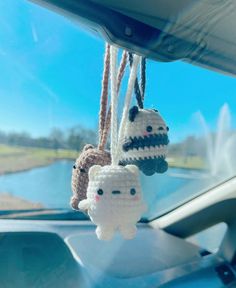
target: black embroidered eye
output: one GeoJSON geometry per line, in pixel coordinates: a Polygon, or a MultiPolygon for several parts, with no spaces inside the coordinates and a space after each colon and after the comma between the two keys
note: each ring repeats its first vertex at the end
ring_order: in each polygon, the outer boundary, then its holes
{"type": "Polygon", "coordinates": [[[103,195],[103,193],[104,193],[102,189],[98,189],[97,194],[99,195],[103,195]]]}
{"type": "Polygon", "coordinates": [[[169,127],[167,125],[166,130],[169,131],[169,127]]]}
{"type": "Polygon", "coordinates": [[[147,132],[151,132],[152,130],[152,126],[147,126],[146,129],[147,132]]]}
{"type": "Polygon", "coordinates": [[[130,192],[131,195],[135,195],[136,193],[136,191],[133,187],[132,189],[131,187],[130,192]]]}
{"type": "Polygon", "coordinates": [[[80,170],[79,168],[80,172],[85,173],[86,172],[84,168],[80,168],[80,170]]]}
{"type": "Polygon", "coordinates": [[[73,169],[76,169],[76,165],[73,165],[73,169]]]}

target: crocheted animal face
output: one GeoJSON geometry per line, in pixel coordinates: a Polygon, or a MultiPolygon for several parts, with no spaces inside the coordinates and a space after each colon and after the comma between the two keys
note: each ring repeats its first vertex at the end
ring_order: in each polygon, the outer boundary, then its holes
{"type": "Polygon", "coordinates": [[[122,165],[133,164],[139,167],[140,170],[146,175],[152,175],[155,173],[164,173],[168,168],[168,164],[165,160],[167,151],[167,146],[169,142],[168,136],[167,134],[169,129],[161,116],[157,110],[151,109],[139,109],[136,105],[130,109],[129,114],[129,121],[127,121],[124,133],[124,139],[122,149],[123,150],[120,163],[122,165]]]}
{"type": "Polygon", "coordinates": [[[80,155],[77,159],[73,167],[72,174],[72,179],[71,184],[73,195],[70,204],[73,209],[78,210],[78,205],[80,201],[85,199],[89,180],[88,173],[90,168],[94,165],[99,165],[103,166],[111,164],[111,157],[109,152],[95,148],[91,144],[87,144],[83,149],[80,155]]]}
{"type": "Polygon", "coordinates": [[[127,165],[126,167],[120,166],[105,166],[103,167],[96,165],[91,167],[89,173],[89,181],[87,193],[87,199],[80,202],[78,207],[81,209],[88,209],[88,213],[91,219],[97,226],[96,232],[97,236],[100,240],[110,240],[116,230],[119,230],[122,235],[125,239],[132,239],[136,233],[136,223],[140,220],[142,213],[147,209],[142,199],[141,190],[138,174],[138,168],[133,165],[127,165]]]}

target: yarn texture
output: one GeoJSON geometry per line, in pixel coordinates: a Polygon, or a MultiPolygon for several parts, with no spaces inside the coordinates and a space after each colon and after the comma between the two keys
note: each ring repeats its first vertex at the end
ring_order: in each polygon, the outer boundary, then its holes
{"type": "MultiPolygon", "coordinates": [[[[109,151],[105,150],[106,145],[109,131],[110,127],[111,117],[111,107],[107,110],[108,98],[109,77],[110,71],[110,45],[107,44],[105,53],[104,62],[104,70],[102,82],[102,88],[100,100],[99,125],[99,140],[98,147],[94,147],[94,146],[90,144],[86,144],[81,153],[79,157],[77,158],[72,170],[72,175],[71,186],[73,194],[70,203],[71,207],[75,210],[79,210],[78,205],[80,201],[86,198],[86,193],[89,179],[88,174],[89,169],[94,165],[99,165],[103,166],[111,164],[111,156],[109,151]]],[[[122,56],[117,77],[117,86],[113,88],[118,90],[115,92],[118,93],[125,70],[126,66],[127,58],[127,54],[125,51],[122,56]]]]}
{"type": "Polygon", "coordinates": [[[122,140],[122,152],[120,160],[121,165],[133,164],[139,167],[140,170],[146,175],[152,175],[155,173],[164,173],[168,168],[168,163],[166,162],[167,146],[169,142],[168,135],[168,128],[165,122],[157,110],[151,109],[141,109],[134,105],[129,111],[129,120],[125,122],[124,133],[122,140]]]}
{"type": "Polygon", "coordinates": [[[121,149],[120,145],[124,123],[128,116],[128,109],[133,89],[139,62],[138,56],[135,56],[133,65],[131,69],[125,100],[125,104],[120,125],[118,132],[118,119],[117,110],[118,102],[117,79],[120,78],[116,76],[117,48],[111,46],[111,61],[110,65],[111,73],[111,122],[111,165],[102,166],[98,165],[92,166],[89,171],[89,180],[87,192],[87,198],[79,203],[79,209],[83,210],[87,210],[92,222],[97,225],[96,232],[98,239],[103,240],[109,240],[113,238],[115,232],[118,230],[125,239],[132,239],[135,235],[137,230],[136,225],[146,208],[145,204],[142,198],[140,181],[139,180],[139,173],[138,169],[135,165],[119,166],[120,153],[121,149]]]}
{"type": "Polygon", "coordinates": [[[94,147],[93,145],[87,144],[83,149],[83,150],[80,155],[77,159],[73,167],[72,174],[72,179],[71,184],[73,195],[70,202],[71,206],[74,210],[79,210],[78,205],[80,201],[86,198],[86,193],[88,185],[89,178],[88,177],[88,172],[91,167],[96,164],[103,166],[107,165],[111,163],[111,157],[109,152],[105,150],[98,150],[100,149],[94,147]]]}
{"type": "MultiPolygon", "coordinates": [[[[133,164],[139,167],[139,168],[145,175],[150,176],[156,173],[164,173],[168,168],[168,163],[166,162],[167,146],[169,142],[168,135],[168,131],[169,129],[158,111],[154,109],[144,109],[144,102],[146,82],[146,59],[142,57],[140,69],[140,84],[136,77],[134,90],[136,98],[137,106],[132,107],[129,111],[129,116],[123,128],[122,147],[122,151],[119,163],[122,165],[133,164]]],[[[133,54],[129,52],[129,58],[130,66],[132,67],[134,61],[133,54]]]]}
{"type": "Polygon", "coordinates": [[[97,225],[96,232],[98,239],[103,240],[111,240],[116,230],[119,230],[122,235],[125,239],[132,239],[136,233],[136,223],[139,221],[142,214],[146,209],[146,207],[142,199],[141,190],[138,174],[138,168],[133,165],[127,165],[126,167],[118,166],[111,166],[111,165],[102,167],[98,165],[92,166],[89,171],[89,181],[87,193],[87,199],[80,202],[78,207],[83,210],[88,210],[88,213],[92,221],[97,225]]]}

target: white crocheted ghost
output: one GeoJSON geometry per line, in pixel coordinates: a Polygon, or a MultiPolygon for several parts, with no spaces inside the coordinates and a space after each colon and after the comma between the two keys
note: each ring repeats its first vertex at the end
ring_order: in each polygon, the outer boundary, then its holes
{"type": "Polygon", "coordinates": [[[140,220],[142,213],[147,209],[142,199],[141,190],[138,174],[138,169],[135,165],[119,166],[105,166],[95,165],[90,168],[89,173],[89,181],[87,193],[87,199],[80,202],[79,205],[79,209],[84,210],[88,210],[88,213],[91,219],[97,226],[96,232],[97,236],[100,240],[110,240],[113,236],[116,230],[119,230],[122,235],[125,239],[132,239],[136,233],[136,223],[140,220]]]}
{"type": "Polygon", "coordinates": [[[164,173],[168,168],[168,164],[165,160],[167,151],[167,146],[169,142],[168,135],[168,131],[169,129],[161,116],[156,109],[139,109],[136,105],[130,109],[129,114],[129,121],[127,121],[124,131],[124,139],[122,145],[122,153],[120,161],[121,165],[133,164],[139,167],[140,170],[146,175],[152,175],[155,173],[164,173]]]}

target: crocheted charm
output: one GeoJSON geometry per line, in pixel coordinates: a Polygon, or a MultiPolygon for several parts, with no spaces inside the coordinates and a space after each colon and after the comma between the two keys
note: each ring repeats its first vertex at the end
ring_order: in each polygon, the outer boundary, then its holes
{"type": "Polygon", "coordinates": [[[102,167],[98,165],[92,166],[89,171],[89,181],[87,193],[87,199],[80,202],[78,207],[82,210],[88,210],[88,213],[92,221],[97,225],[96,232],[98,239],[103,240],[111,240],[116,230],[119,230],[122,235],[125,239],[132,239],[136,233],[136,223],[140,220],[142,213],[147,209],[142,199],[140,182],[138,176],[138,169],[135,165],[119,166],[106,166],[102,167]]]}
{"type": "Polygon", "coordinates": [[[99,149],[94,147],[93,145],[88,144],[84,146],[84,147],[80,155],[77,159],[73,167],[72,172],[72,179],[71,184],[73,195],[70,204],[74,210],[79,210],[78,205],[80,201],[86,199],[86,195],[88,184],[89,179],[88,174],[89,169],[94,165],[99,165],[103,166],[111,164],[111,157],[109,151],[99,149]]]}
{"type": "Polygon", "coordinates": [[[168,135],[168,131],[169,129],[161,116],[156,109],[141,109],[134,105],[129,111],[129,118],[126,123],[122,145],[122,154],[120,162],[121,165],[133,164],[139,167],[140,170],[146,175],[150,176],[156,173],[164,173],[168,168],[168,164],[165,159],[167,152],[167,146],[169,142],[168,135]]]}

